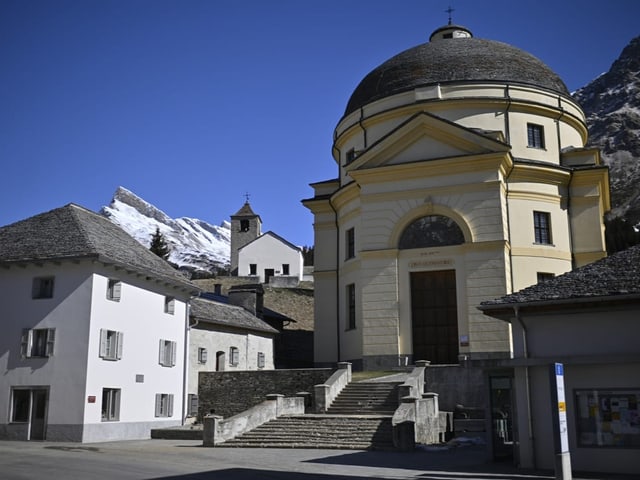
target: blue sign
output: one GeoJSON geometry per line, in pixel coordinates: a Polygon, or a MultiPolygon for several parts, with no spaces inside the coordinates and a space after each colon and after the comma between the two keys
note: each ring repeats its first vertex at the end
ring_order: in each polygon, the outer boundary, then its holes
{"type": "Polygon", "coordinates": [[[564,375],[563,370],[563,364],[561,363],[556,363],[555,365],[556,375],[558,376],[562,376],[564,375]]]}

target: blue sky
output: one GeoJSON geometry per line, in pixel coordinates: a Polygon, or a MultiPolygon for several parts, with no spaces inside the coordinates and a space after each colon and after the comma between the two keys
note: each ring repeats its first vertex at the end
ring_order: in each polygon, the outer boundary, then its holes
{"type": "Polygon", "coordinates": [[[313,245],[312,215],[299,201],[314,194],[308,183],[334,178],[338,170],[331,156],[332,134],[354,88],[369,71],[398,52],[427,41],[432,31],[448,22],[445,11],[451,4],[454,23],[468,27],[475,36],[509,43],[537,56],[561,76],[570,90],[576,90],[607,70],[630,40],[640,34],[640,3],[636,0],[583,1],[443,0],[101,0],[0,0],[0,157],[2,177],[0,192],[0,226],[73,202],[96,211],[108,203],[117,187],[122,185],[174,217],[196,217],[217,225],[241,208],[247,192],[255,212],[261,215],[264,231],[271,230],[297,245],[313,245]]]}

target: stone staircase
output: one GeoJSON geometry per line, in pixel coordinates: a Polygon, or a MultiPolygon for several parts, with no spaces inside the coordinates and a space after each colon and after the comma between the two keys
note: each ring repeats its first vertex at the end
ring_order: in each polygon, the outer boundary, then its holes
{"type": "Polygon", "coordinates": [[[311,414],[279,417],[233,439],[216,446],[223,447],[320,448],[332,449],[393,450],[392,416],[398,405],[397,390],[398,383],[365,382],[347,384],[325,414],[311,414]]]}

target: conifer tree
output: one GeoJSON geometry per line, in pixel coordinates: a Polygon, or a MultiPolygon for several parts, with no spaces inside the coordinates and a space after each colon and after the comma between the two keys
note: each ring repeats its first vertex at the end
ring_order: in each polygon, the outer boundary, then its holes
{"type": "Polygon", "coordinates": [[[150,247],[149,249],[158,256],[166,260],[168,259],[171,250],[166,241],[163,234],[160,231],[159,227],[156,227],[156,230],[154,234],[152,234],[150,247]]]}

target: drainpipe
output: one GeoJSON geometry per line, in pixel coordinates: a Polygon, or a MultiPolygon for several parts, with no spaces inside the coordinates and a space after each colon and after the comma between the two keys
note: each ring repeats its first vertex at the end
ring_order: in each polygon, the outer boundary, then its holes
{"type": "Polygon", "coordinates": [[[340,304],[339,300],[340,296],[339,273],[340,249],[340,231],[337,217],[338,213],[331,199],[329,199],[329,204],[334,213],[334,220],[336,231],[336,263],[335,267],[336,275],[336,334],[337,356],[337,362],[341,362],[341,342],[340,319],[340,304]]]}
{"type": "MultiPolygon", "coordinates": [[[[530,372],[529,367],[525,361],[525,392],[527,404],[527,420],[529,439],[531,445],[531,449],[533,464],[533,468],[537,468],[536,457],[535,439],[533,432],[533,423],[531,403],[530,372]]],[[[522,329],[523,351],[523,357],[526,361],[529,357],[529,353],[527,333],[527,328],[520,314],[519,306],[516,305],[513,307],[516,320],[522,329]]]]}
{"type": "Polygon", "coordinates": [[[182,401],[182,414],[181,425],[185,425],[186,421],[186,413],[188,397],[189,357],[189,338],[191,325],[189,324],[190,302],[196,296],[191,296],[187,301],[185,307],[185,328],[184,341],[183,364],[183,370],[182,401]]]}
{"type": "Polygon", "coordinates": [[[363,148],[366,149],[368,141],[367,140],[367,132],[363,125],[363,120],[364,116],[363,111],[363,107],[361,107],[360,110],[360,116],[358,122],[358,123],[360,127],[363,131],[363,148]]]}
{"type": "MultiPolygon", "coordinates": [[[[569,246],[571,254],[571,269],[575,269],[575,258],[573,244],[573,234],[571,210],[571,185],[574,175],[573,169],[570,170],[570,178],[567,187],[567,203],[566,205],[567,211],[569,246]]],[[[555,119],[558,148],[558,164],[562,167],[561,156],[561,152],[562,146],[561,141],[560,120],[565,114],[564,110],[563,110],[560,96],[558,96],[558,107],[560,111],[559,116],[555,119]]]]}
{"type": "Polygon", "coordinates": [[[509,198],[509,180],[515,168],[515,163],[512,157],[512,165],[505,179],[506,195],[506,206],[507,228],[507,239],[509,243],[509,261],[510,275],[511,285],[508,293],[514,292],[514,278],[513,257],[511,239],[511,230],[509,198]]]}

